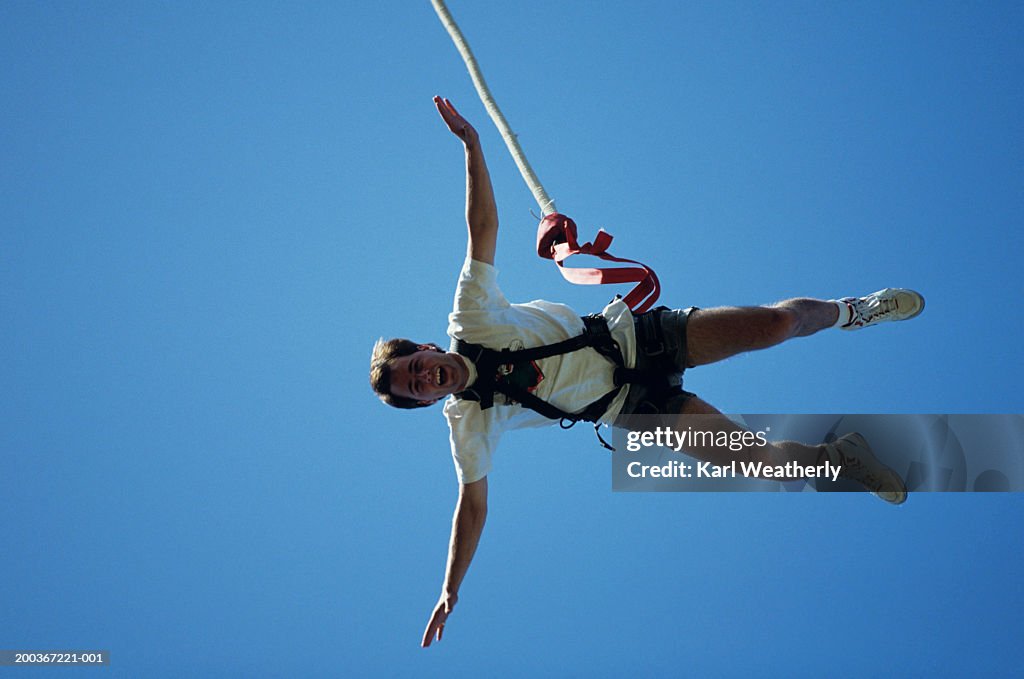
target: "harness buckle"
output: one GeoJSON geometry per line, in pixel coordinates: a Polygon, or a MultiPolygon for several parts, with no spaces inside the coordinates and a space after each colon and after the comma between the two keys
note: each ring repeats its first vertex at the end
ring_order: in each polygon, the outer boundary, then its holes
{"type": "Polygon", "coordinates": [[[585,333],[593,338],[591,346],[597,351],[618,366],[622,366],[624,363],[619,345],[612,336],[607,320],[600,314],[592,314],[582,318],[585,328],[585,333]]]}

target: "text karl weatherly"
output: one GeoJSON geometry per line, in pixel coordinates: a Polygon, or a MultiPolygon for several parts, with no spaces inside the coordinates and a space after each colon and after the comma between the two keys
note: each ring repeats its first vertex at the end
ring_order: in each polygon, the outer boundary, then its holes
{"type": "Polygon", "coordinates": [[[804,465],[794,462],[776,465],[759,462],[734,461],[727,465],[715,465],[709,462],[699,462],[694,465],[679,461],[671,461],[661,465],[647,465],[635,460],[627,465],[627,474],[633,478],[726,478],[747,477],[764,478],[788,481],[810,478],[830,478],[833,482],[838,480],[841,467],[827,462],[821,465],[804,465]]]}

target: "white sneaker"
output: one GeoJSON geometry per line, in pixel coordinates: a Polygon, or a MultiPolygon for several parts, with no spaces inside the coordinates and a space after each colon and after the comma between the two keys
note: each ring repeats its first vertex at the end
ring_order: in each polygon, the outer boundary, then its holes
{"type": "Polygon", "coordinates": [[[907,490],[903,479],[894,471],[876,458],[867,442],[861,434],[854,432],[842,436],[833,443],[826,444],[826,450],[831,464],[840,466],[839,476],[859,483],[878,497],[892,504],[901,504],[907,500],[907,490]]]}
{"type": "Polygon", "coordinates": [[[861,298],[844,298],[839,301],[847,304],[851,310],[851,320],[840,327],[844,330],[856,330],[883,322],[908,320],[917,316],[923,311],[925,304],[923,296],[913,290],[897,288],[886,288],[861,298]]]}

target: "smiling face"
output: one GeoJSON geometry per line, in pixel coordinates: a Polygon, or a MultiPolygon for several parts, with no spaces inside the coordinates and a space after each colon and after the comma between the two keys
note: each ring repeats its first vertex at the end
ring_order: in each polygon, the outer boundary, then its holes
{"type": "Polygon", "coordinates": [[[390,392],[395,396],[412,399],[424,405],[435,402],[440,399],[466,389],[469,373],[468,369],[459,355],[438,350],[427,345],[420,345],[420,351],[394,359],[390,363],[390,392]]]}

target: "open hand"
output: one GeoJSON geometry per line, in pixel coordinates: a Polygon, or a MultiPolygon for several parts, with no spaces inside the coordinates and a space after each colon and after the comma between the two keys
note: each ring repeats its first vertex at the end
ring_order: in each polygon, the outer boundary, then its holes
{"type": "Polygon", "coordinates": [[[446,596],[442,596],[435,607],[431,618],[424,633],[421,645],[423,648],[427,647],[434,641],[440,641],[442,637],[444,628],[447,618],[457,601],[457,595],[453,595],[446,596]]]}
{"type": "Polygon", "coordinates": [[[435,96],[433,100],[442,118],[451,132],[461,139],[468,146],[475,146],[479,141],[477,132],[470,123],[463,118],[448,99],[435,96]]]}

